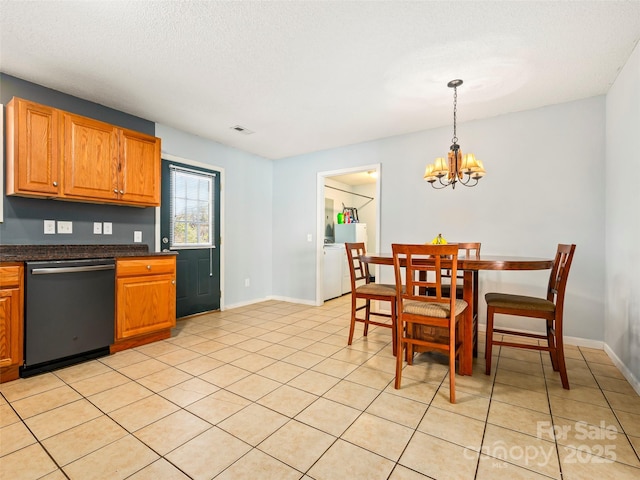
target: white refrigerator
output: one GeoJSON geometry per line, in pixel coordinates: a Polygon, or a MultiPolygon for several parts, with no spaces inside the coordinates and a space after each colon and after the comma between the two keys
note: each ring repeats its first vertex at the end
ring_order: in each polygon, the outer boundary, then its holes
{"type": "Polygon", "coordinates": [[[367,243],[367,228],[366,223],[351,223],[347,224],[335,224],[335,243],[358,243],[360,242],[367,243]]]}

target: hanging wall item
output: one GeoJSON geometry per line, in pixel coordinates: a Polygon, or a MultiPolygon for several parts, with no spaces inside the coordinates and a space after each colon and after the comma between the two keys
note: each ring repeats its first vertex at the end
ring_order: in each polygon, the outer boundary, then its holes
{"type": "Polygon", "coordinates": [[[358,217],[357,208],[353,207],[347,207],[343,205],[344,223],[358,223],[359,221],[358,217]]]}

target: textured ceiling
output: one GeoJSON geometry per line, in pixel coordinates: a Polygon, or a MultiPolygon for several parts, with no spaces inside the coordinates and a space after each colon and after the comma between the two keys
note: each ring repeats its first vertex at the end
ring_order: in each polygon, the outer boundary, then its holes
{"type": "Polygon", "coordinates": [[[271,159],[281,158],[451,124],[452,91],[445,84],[453,78],[465,79],[459,90],[459,122],[605,94],[640,38],[640,1],[515,1],[499,2],[477,1],[164,1],[156,0],[120,1],[30,1],[0,0],[0,71],[271,159]],[[238,124],[256,133],[247,136],[229,128],[238,124]]]}

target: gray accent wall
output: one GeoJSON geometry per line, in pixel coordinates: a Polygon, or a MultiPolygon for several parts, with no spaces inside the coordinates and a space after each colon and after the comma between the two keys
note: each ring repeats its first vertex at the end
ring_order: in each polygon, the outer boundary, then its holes
{"type": "MultiPolygon", "coordinates": [[[[142,231],[143,242],[153,251],[155,242],[155,209],[134,207],[83,203],[9,196],[4,195],[6,186],[2,185],[4,216],[4,222],[0,224],[0,244],[126,244],[133,243],[134,231],[142,231]],[[73,222],[73,234],[44,235],[44,219],[73,222]],[[93,235],[93,222],[111,222],[113,227],[113,235],[93,235]]],[[[15,96],[130,129],[155,136],[155,123],[51,89],[8,75],[0,72],[0,103],[5,105],[15,96]]]]}

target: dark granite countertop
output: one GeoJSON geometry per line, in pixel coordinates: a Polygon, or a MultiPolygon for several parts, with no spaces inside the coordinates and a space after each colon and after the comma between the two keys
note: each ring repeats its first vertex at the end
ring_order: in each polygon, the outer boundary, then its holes
{"type": "Polygon", "coordinates": [[[166,252],[149,252],[147,244],[125,244],[123,245],[0,245],[0,262],[48,261],[99,258],[114,258],[144,256],[156,256],[177,255],[176,251],[166,252]]]}

